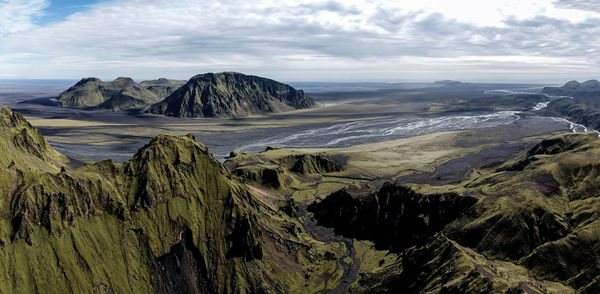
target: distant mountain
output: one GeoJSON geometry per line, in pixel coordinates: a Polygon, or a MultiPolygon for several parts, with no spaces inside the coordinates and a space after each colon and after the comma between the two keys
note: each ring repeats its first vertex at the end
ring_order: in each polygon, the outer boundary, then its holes
{"type": "Polygon", "coordinates": [[[542,91],[542,93],[555,96],[570,96],[576,98],[596,98],[600,97],[600,82],[596,80],[590,80],[583,83],[577,81],[573,81],[567,82],[564,86],[560,87],[545,87],[542,91]]]}
{"type": "Polygon", "coordinates": [[[301,90],[297,90],[290,86],[276,81],[261,77],[232,72],[224,72],[220,73],[210,73],[197,75],[193,77],[183,86],[174,92],[164,100],[151,106],[148,112],[156,114],[179,117],[232,117],[294,110],[308,108],[314,105],[314,101],[301,90]]]}
{"type": "Polygon", "coordinates": [[[567,82],[563,87],[545,87],[541,93],[554,96],[569,96],[565,98],[553,100],[544,111],[545,115],[554,116],[559,116],[597,130],[600,129],[600,82],[596,80],[590,80],[583,83],[576,81],[567,82]]]}
{"type": "Polygon", "coordinates": [[[143,87],[157,95],[158,97],[165,98],[171,94],[186,83],[188,81],[182,80],[172,80],[164,78],[160,78],[155,80],[142,81],[139,85],[143,87]]]}
{"type": "Polygon", "coordinates": [[[120,77],[111,82],[104,82],[97,78],[85,78],[61,94],[57,100],[64,107],[96,107],[116,111],[124,109],[141,108],[159,102],[184,83],[183,81],[174,81],[165,79],[161,79],[153,81],[145,81],[140,84],[135,83],[131,78],[125,77],[120,77]]]}
{"type": "Polygon", "coordinates": [[[445,85],[458,85],[463,84],[462,82],[453,80],[439,80],[441,81],[437,81],[433,82],[436,84],[445,85]]]}

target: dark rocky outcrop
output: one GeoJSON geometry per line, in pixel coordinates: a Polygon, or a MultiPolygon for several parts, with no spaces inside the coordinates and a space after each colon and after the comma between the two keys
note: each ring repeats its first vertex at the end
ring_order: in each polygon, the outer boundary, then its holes
{"type": "Polygon", "coordinates": [[[381,248],[389,248],[399,251],[415,245],[422,245],[434,234],[443,229],[445,225],[451,222],[463,214],[465,210],[477,202],[476,198],[451,194],[441,194],[423,195],[415,192],[409,188],[395,184],[387,183],[377,191],[365,196],[353,197],[345,190],[341,190],[332,194],[320,202],[311,204],[308,208],[320,225],[334,228],[337,233],[350,237],[372,240],[381,248]]]}
{"type": "Polygon", "coordinates": [[[268,79],[260,77],[231,72],[201,74],[193,77],[183,86],[162,101],[152,106],[148,111],[152,113],[178,117],[235,117],[285,111],[312,107],[315,102],[302,91],[297,90],[290,86],[268,79]]]}
{"type": "Polygon", "coordinates": [[[296,218],[298,217],[299,208],[295,200],[291,199],[283,200],[279,201],[279,209],[291,217],[296,218]]]}
{"type": "Polygon", "coordinates": [[[208,277],[204,258],[201,253],[194,245],[192,240],[193,236],[189,230],[183,232],[181,241],[172,246],[170,252],[156,259],[153,270],[155,278],[153,282],[154,293],[216,293],[214,290],[209,288],[208,281],[208,277]]]}

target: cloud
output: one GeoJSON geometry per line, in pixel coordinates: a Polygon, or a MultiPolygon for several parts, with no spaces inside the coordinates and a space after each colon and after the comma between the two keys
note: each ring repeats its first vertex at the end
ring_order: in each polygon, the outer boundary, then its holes
{"type": "Polygon", "coordinates": [[[43,13],[43,9],[48,6],[48,2],[44,0],[0,0],[0,36],[12,33],[16,33],[32,29],[34,26],[33,22],[35,17],[40,17],[43,13]]]}
{"type": "MultiPolygon", "coordinates": [[[[14,77],[49,78],[77,78],[81,76],[98,76],[106,78],[125,75],[143,78],[167,77],[186,78],[199,72],[229,70],[242,71],[287,80],[369,80],[438,79],[450,74],[466,78],[512,79],[546,74],[572,76],[575,71],[587,76],[596,74],[600,53],[595,50],[600,37],[600,18],[587,15],[576,21],[560,16],[560,10],[547,1],[524,4],[522,13],[512,15],[509,8],[523,2],[507,0],[505,6],[486,8],[485,12],[500,20],[478,22],[479,17],[464,14],[468,7],[460,7],[441,11],[427,0],[402,2],[384,0],[370,1],[294,1],[290,0],[224,1],[206,1],[126,0],[95,5],[87,11],[73,14],[61,22],[39,27],[32,26],[31,21],[39,11],[32,8],[45,5],[44,1],[29,1],[30,5],[18,11],[31,11],[17,30],[0,22],[0,32],[5,32],[0,41],[0,69],[14,77]],[[542,14],[540,7],[547,8],[548,15],[542,14]]],[[[477,1],[463,0],[452,3],[459,6],[471,3],[479,8],[477,1]]]]}
{"type": "Polygon", "coordinates": [[[557,7],[572,9],[584,10],[587,11],[593,11],[600,12],[600,0],[559,0],[555,2],[555,3],[557,7]]]}

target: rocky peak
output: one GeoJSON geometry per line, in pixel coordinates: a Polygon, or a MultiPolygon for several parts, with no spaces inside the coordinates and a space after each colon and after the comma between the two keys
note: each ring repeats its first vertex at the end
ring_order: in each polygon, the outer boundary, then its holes
{"type": "Polygon", "coordinates": [[[132,86],[136,85],[135,81],[132,79],[128,77],[118,77],[112,82],[115,83],[120,84],[124,86],[132,86]]]}
{"type": "Polygon", "coordinates": [[[600,88],[600,82],[596,80],[589,80],[585,82],[581,85],[587,88],[597,89],[600,88]]]}
{"type": "Polygon", "coordinates": [[[2,124],[1,125],[3,129],[11,128],[15,128],[20,126],[27,127],[32,127],[20,113],[12,112],[11,108],[5,107],[0,107],[0,120],[2,124]]]}
{"type": "Polygon", "coordinates": [[[582,84],[575,80],[573,80],[568,82],[563,86],[567,87],[576,88],[574,87],[578,87],[582,84]]]}

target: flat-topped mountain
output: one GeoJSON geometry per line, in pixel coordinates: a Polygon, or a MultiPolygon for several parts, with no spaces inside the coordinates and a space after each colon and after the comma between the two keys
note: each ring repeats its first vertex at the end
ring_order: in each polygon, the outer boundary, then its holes
{"type": "Polygon", "coordinates": [[[164,78],[160,78],[156,80],[143,81],[138,84],[143,87],[157,95],[158,97],[165,98],[171,94],[188,81],[182,80],[173,80],[164,78]]]}
{"type": "Polygon", "coordinates": [[[193,77],[183,86],[177,90],[164,100],[150,107],[150,113],[179,117],[232,117],[294,110],[308,108],[314,105],[314,101],[301,90],[297,90],[290,86],[270,79],[233,72],[224,72],[220,73],[210,73],[197,75],[193,77]]]}
{"type": "Polygon", "coordinates": [[[570,81],[561,87],[545,87],[542,91],[542,93],[555,96],[569,96],[577,98],[593,98],[600,97],[600,82],[596,80],[590,80],[583,83],[576,81],[570,81]]]}
{"type": "Polygon", "coordinates": [[[95,107],[113,110],[114,111],[125,109],[140,108],[159,102],[174,91],[185,82],[162,79],[151,81],[145,81],[139,84],[127,77],[120,77],[111,82],[104,82],[97,78],[85,78],[81,80],[76,84],[60,94],[57,100],[64,107],[95,107]]]}
{"type": "Polygon", "coordinates": [[[439,81],[435,81],[434,84],[443,85],[460,85],[464,83],[459,81],[453,80],[437,80],[439,81]]]}

